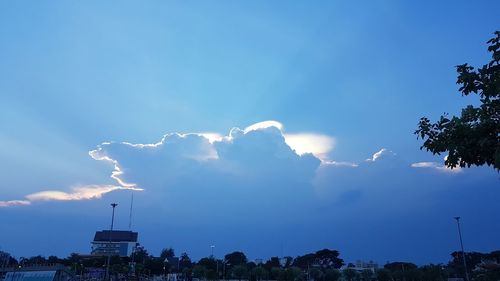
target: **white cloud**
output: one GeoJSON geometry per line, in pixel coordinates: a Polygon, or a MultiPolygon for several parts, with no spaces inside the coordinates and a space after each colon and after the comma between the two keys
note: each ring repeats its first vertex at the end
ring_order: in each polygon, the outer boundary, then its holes
{"type": "Polygon", "coordinates": [[[39,201],[67,201],[84,200],[97,199],[101,198],[105,194],[117,190],[127,190],[142,191],[142,189],[133,187],[127,187],[111,185],[89,185],[85,186],[81,186],[73,187],[71,192],[67,192],[55,190],[50,190],[42,191],[26,195],[24,200],[20,200],[0,201],[0,207],[8,207],[24,205],[31,205],[32,202],[39,201]]]}
{"type": "Polygon", "coordinates": [[[451,173],[459,173],[463,171],[460,167],[452,168],[454,169],[445,166],[436,162],[416,162],[418,163],[413,163],[412,162],[411,167],[416,168],[429,168],[437,170],[442,172],[451,173]]]}
{"type": "Polygon", "coordinates": [[[381,159],[388,158],[393,158],[397,155],[394,152],[385,148],[382,148],[382,149],[372,155],[372,157],[367,159],[366,161],[370,162],[374,162],[381,159]]]}
{"type": "Polygon", "coordinates": [[[329,165],[333,166],[342,167],[350,167],[354,168],[359,166],[360,165],[352,162],[342,161],[324,161],[323,160],[322,165],[330,166],[329,165]]]}
{"type": "Polygon", "coordinates": [[[26,197],[30,202],[37,201],[62,201],[83,200],[96,199],[101,198],[105,194],[117,190],[121,190],[125,189],[129,190],[142,191],[142,189],[134,188],[130,188],[121,186],[105,185],[87,185],[89,186],[74,187],[71,192],[66,192],[54,190],[43,191],[27,195],[26,197]]]}
{"type": "MultiPolygon", "coordinates": [[[[268,186],[271,190],[287,192],[286,188],[297,185],[306,186],[321,184],[330,188],[337,188],[341,183],[336,180],[340,178],[346,182],[350,174],[360,178],[365,172],[387,174],[408,165],[397,158],[395,153],[386,148],[382,148],[365,161],[358,163],[330,160],[328,156],[335,144],[335,138],[323,134],[309,133],[283,133],[284,126],[276,121],[264,121],[249,126],[244,129],[234,128],[226,136],[213,132],[191,133],[182,134],[178,133],[165,134],[159,142],[148,144],[135,144],[127,142],[104,142],[88,153],[95,160],[109,162],[114,166],[110,176],[118,185],[90,185],[75,187],[69,192],[57,190],[46,190],[27,195],[25,200],[0,201],[0,207],[27,205],[35,201],[61,201],[97,199],[110,192],[123,189],[140,190],[146,189],[167,190],[178,188],[198,188],[202,186],[208,190],[217,183],[218,187],[238,189],[253,182],[252,186],[268,186]],[[347,171],[343,167],[361,171],[342,175],[347,171]]],[[[432,168],[446,172],[460,172],[460,169],[451,170],[432,162],[421,162],[410,165],[414,168],[432,168]]]]}
{"type": "Polygon", "coordinates": [[[30,201],[26,200],[10,200],[8,201],[0,201],[0,207],[6,207],[19,206],[30,205],[31,203],[30,201]]]}
{"type": "MultiPolygon", "coordinates": [[[[102,146],[110,145],[113,144],[109,142],[105,142],[98,146],[98,148],[89,152],[89,156],[91,156],[94,160],[103,161],[107,161],[113,164],[114,168],[114,169],[111,175],[111,178],[115,180],[122,186],[132,188],[136,187],[137,186],[133,183],[128,183],[123,181],[120,177],[123,173],[122,169],[120,167],[118,162],[102,153],[102,146]]],[[[151,147],[149,146],[138,146],[130,144],[127,144],[136,147],[142,148],[147,147],[151,147]]]]}

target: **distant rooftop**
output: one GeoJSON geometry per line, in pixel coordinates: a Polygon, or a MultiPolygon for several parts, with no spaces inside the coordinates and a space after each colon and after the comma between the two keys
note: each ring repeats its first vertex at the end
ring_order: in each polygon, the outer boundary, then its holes
{"type": "MultiPolygon", "coordinates": [[[[138,238],[138,234],[137,232],[127,231],[113,230],[111,234],[111,242],[137,242],[138,238]]],[[[95,234],[94,238],[94,242],[106,242],[110,241],[110,231],[108,230],[103,230],[101,231],[97,231],[95,234]]]]}

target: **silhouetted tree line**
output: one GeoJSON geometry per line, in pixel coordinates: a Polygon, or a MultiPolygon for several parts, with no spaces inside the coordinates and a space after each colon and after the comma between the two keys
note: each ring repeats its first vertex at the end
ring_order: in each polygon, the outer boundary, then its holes
{"type": "MultiPolygon", "coordinates": [[[[131,275],[138,276],[165,275],[169,273],[177,273],[180,279],[190,281],[194,279],[209,280],[227,279],[256,281],[267,280],[290,281],[335,281],[340,280],[357,281],[444,281],[451,277],[464,277],[464,270],[461,252],[453,252],[449,264],[432,264],[420,266],[407,262],[391,262],[375,270],[367,269],[361,270],[350,263],[340,271],[345,264],[338,251],[326,249],[296,257],[272,257],[266,260],[249,261],[244,252],[236,251],[225,255],[223,259],[218,259],[213,256],[205,257],[194,263],[186,252],[176,257],[173,248],[165,248],[157,258],[141,248],[135,251],[131,257],[121,257],[115,256],[111,258],[111,275],[127,277],[131,275]]],[[[104,268],[106,264],[106,257],[102,257],[73,254],[65,258],[36,256],[28,258],[21,257],[17,259],[6,253],[0,251],[0,266],[19,267],[36,265],[61,264],[74,271],[76,275],[84,274],[92,268],[104,268]]],[[[468,270],[472,280],[482,281],[491,280],[500,280],[500,250],[489,253],[470,252],[465,254],[468,270]]]]}

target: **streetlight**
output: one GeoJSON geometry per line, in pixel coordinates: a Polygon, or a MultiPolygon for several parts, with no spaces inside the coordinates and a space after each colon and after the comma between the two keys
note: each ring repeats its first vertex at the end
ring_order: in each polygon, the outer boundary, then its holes
{"type": "Polygon", "coordinates": [[[467,268],[466,260],[465,255],[462,238],[460,224],[460,217],[458,216],[456,217],[454,217],[457,223],[458,230],[460,242],[462,254],[463,261],[465,273],[465,280],[468,281],[469,279],[467,268]]]}
{"type": "Polygon", "coordinates": [[[108,254],[106,268],[106,278],[104,279],[109,280],[110,278],[109,272],[110,266],[111,252],[112,234],[114,223],[114,217],[115,209],[118,204],[114,203],[111,204],[112,208],[112,215],[111,226],[109,236],[108,250],[108,254]]]}
{"type": "Polygon", "coordinates": [[[227,261],[224,257],[223,264],[223,280],[225,280],[226,269],[226,265],[227,261]]]}
{"type": "Polygon", "coordinates": [[[216,264],[216,270],[217,278],[220,279],[218,267],[218,261],[214,256],[214,249],[216,246],[214,245],[212,245],[210,246],[211,250],[211,259],[215,260],[216,264]]]}
{"type": "Polygon", "coordinates": [[[213,258],[214,257],[213,253],[214,251],[215,245],[212,245],[210,246],[211,250],[211,257],[213,258]]]}

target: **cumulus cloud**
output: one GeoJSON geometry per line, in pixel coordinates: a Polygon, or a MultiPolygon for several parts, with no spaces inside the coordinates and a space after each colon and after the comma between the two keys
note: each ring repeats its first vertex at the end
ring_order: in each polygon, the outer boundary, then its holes
{"type": "Polygon", "coordinates": [[[134,144],[126,142],[104,143],[88,153],[93,159],[110,162],[115,167],[110,177],[118,182],[121,186],[132,187],[140,186],[146,188],[162,184],[169,185],[186,175],[191,176],[191,171],[201,171],[227,177],[236,175],[265,174],[278,174],[286,171],[292,173],[298,179],[302,175],[308,174],[310,178],[320,163],[319,157],[324,157],[333,147],[334,139],[325,135],[306,133],[299,133],[283,134],[283,124],[276,121],[265,121],[247,127],[243,129],[232,128],[227,136],[212,132],[192,133],[183,134],[177,133],[164,135],[159,142],[152,144],[134,144]]]}
{"type": "MultiPolygon", "coordinates": [[[[206,255],[205,246],[216,242],[220,253],[240,248],[250,255],[276,255],[276,245],[286,245],[286,254],[302,254],[306,248],[321,248],[327,245],[342,245],[342,252],[359,249],[359,241],[366,241],[366,257],[373,251],[386,251],[381,245],[388,239],[399,249],[404,249],[409,240],[416,241],[426,234],[422,229],[439,229],[443,222],[457,213],[471,214],[478,208],[466,202],[472,197],[497,187],[498,177],[477,169],[451,174],[434,172],[441,166],[432,162],[407,162],[388,148],[368,153],[358,161],[342,161],[328,158],[336,140],[329,136],[304,132],[288,132],[280,122],[270,121],[256,124],[245,128],[234,128],[224,135],[216,132],[168,133],[153,143],[104,142],[88,153],[92,159],[109,163],[109,172],[114,184],[81,186],[65,190],[42,191],[27,195],[24,200],[0,201],[0,207],[31,205],[31,209],[44,208],[44,202],[78,201],[106,198],[106,202],[84,202],[72,204],[76,213],[87,214],[90,209],[101,218],[101,213],[94,208],[109,208],[108,202],[118,202],[117,229],[123,226],[123,215],[128,213],[129,194],[118,190],[145,190],[134,194],[134,230],[140,231],[141,243],[151,249],[159,249],[165,246],[163,237],[168,237],[174,248],[187,250],[198,258],[206,255]]],[[[448,241],[447,237],[422,252],[428,252],[448,241]]],[[[496,206],[492,204],[477,204],[481,207],[496,206]]],[[[492,201],[499,196],[484,196],[492,201]]],[[[428,231],[434,235],[443,231],[428,231]]],[[[60,212],[54,212],[54,216],[60,217],[60,212]]]]}
{"type": "Polygon", "coordinates": [[[285,142],[296,154],[301,155],[309,153],[324,161],[328,161],[328,154],[333,150],[335,143],[335,139],[328,135],[309,132],[289,133],[284,133],[284,128],[283,124],[277,121],[270,120],[257,123],[249,126],[242,130],[234,127],[228,136],[224,136],[220,134],[211,132],[200,133],[200,135],[208,139],[210,143],[226,141],[230,141],[238,132],[242,134],[247,134],[254,131],[264,130],[270,128],[276,128],[284,138],[285,142]]]}
{"type": "MultiPolygon", "coordinates": [[[[377,173],[381,174],[397,167],[404,169],[409,166],[401,161],[394,152],[386,148],[382,148],[365,161],[357,163],[353,162],[331,160],[328,156],[335,144],[335,138],[322,134],[303,132],[286,132],[282,123],[275,121],[264,121],[249,126],[243,129],[233,127],[227,135],[212,132],[190,133],[170,133],[163,136],[158,142],[146,144],[125,142],[104,142],[88,153],[95,160],[109,162],[113,168],[110,176],[118,185],[90,185],[75,187],[68,192],[59,190],[47,190],[29,194],[22,200],[0,201],[0,207],[28,205],[36,201],[62,201],[99,199],[105,194],[122,189],[159,191],[170,196],[185,196],[181,190],[192,192],[191,201],[195,202],[198,195],[211,190],[230,193],[235,190],[242,193],[263,190],[274,197],[284,192],[291,196],[290,191],[312,197],[315,189],[329,190],[335,189],[337,193],[347,190],[356,189],[352,183],[370,174],[377,173]]],[[[421,162],[410,165],[415,168],[432,168],[444,171],[452,171],[432,162],[421,162]]]]}
{"type": "MultiPolygon", "coordinates": [[[[386,189],[401,188],[401,183],[416,176],[410,169],[411,165],[401,160],[397,154],[389,149],[383,148],[373,153],[370,158],[360,162],[338,161],[328,159],[328,154],[333,148],[336,140],[330,136],[309,133],[285,132],[284,126],[276,121],[265,121],[243,128],[232,128],[226,136],[212,132],[164,135],[159,142],[152,144],[133,144],[125,142],[104,143],[89,153],[94,159],[110,162],[115,167],[111,177],[117,180],[120,184],[143,188],[147,191],[156,194],[155,199],[169,204],[173,208],[181,202],[183,207],[205,207],[216,212],[227,213],[223,206],[229,204],[212,194],[225,193],[223,197],[246,199],[237,207],[244,208],[255,199],[263,204],[273,205],[280,211],[277,199],[284,196],[290,202],[301,204],[311,203],[319,198],[328,202],[345,199],[347,193],[351,201],[363,194],[371,194],[374,185],[382,183],[386,189]],[[259,192],[265,193],[267,197],[256,199],[259,192]]],[[[282,206],[281,210],[285,211],[288,207],[282,206]]]]}

